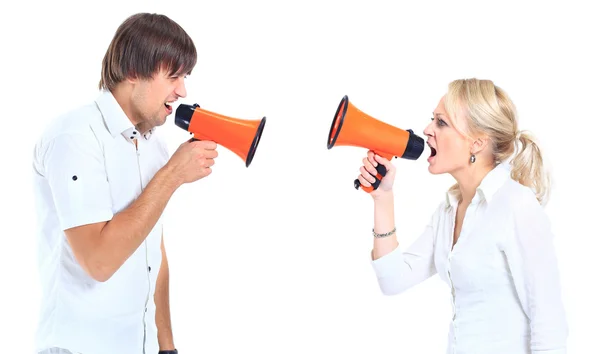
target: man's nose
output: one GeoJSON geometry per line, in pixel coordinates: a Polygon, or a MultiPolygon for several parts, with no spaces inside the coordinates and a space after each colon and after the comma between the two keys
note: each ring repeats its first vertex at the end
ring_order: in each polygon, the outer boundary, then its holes
{"type": "Polygon", "coordinates": [[[176,89],[175,93],[180,97],[185,98],[187,95],[187,93],[184,80],[183,78],[179,79],[181,80],[179,84],[176,89]]]}

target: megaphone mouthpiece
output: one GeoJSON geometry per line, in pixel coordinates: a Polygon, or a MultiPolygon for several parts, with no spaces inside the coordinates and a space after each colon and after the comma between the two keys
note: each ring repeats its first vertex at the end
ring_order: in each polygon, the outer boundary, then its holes
{"type": "Polygon", "coordinates": [[[175,125],[176,125],[184,130],[188,131],[191,119],[194,113],[195,108],[200,106],[197,103],[192,105],[184,104],[180,104],[176,110],[175,121],[175,125]]]}
{"type": "Polygon", "coordinates": [[[411,128],[406,131],[410,133],[409,138],[407,142],[405,150],[401,158],[412,160],[416,160],[420,157],[424,150],[424,146],[425,144],[424,139],[415,134],[411,128]]]}

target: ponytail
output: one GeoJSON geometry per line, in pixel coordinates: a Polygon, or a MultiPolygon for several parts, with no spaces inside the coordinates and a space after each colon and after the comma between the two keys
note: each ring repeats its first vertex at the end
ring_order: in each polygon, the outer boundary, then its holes
{"type": "Polygon", "coordinates": [[[532,188],[539,203],[543,205],[547,203],[549,197],[550,177],[544,167],[542,154],[539,146],[531,133],[522,131],[517,134],[516,143],[516,154],[510,163],[512,168],[511,177],[516,181],[525,186],[532,188]]]}

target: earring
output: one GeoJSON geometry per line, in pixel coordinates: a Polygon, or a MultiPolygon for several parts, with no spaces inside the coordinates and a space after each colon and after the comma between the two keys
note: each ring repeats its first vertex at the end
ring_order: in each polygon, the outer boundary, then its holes
{"type": "Polygon", "coordinates": [[[474,154],[472,154],[470,158],[470,162],[473,163],[474,163],[476,159],[474,154]]]}

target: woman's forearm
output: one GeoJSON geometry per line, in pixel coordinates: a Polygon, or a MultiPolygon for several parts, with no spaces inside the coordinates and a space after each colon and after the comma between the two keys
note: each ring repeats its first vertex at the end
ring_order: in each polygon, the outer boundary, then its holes
{"type": "MultiPolygon", "coordinates": [[[[395,228],[394,207],[394,196],[392,191],[378,196],[374,201],[374,232],[377,234],[384,234],[392,232],[395,228]]],[[[391,235],[383,237],[374,237],[374,242],[372,254],[373,261],[393,251],[398,246],[397,235],[395,231],[391,235]]]]}

